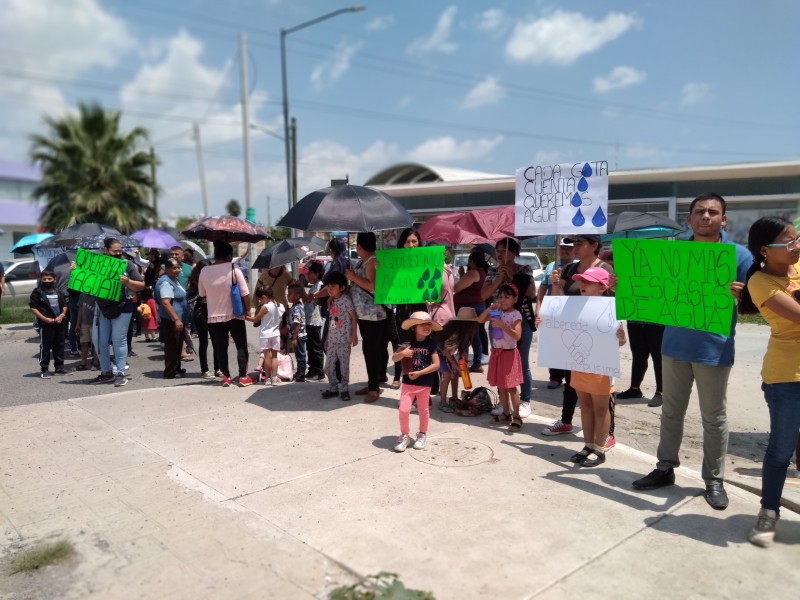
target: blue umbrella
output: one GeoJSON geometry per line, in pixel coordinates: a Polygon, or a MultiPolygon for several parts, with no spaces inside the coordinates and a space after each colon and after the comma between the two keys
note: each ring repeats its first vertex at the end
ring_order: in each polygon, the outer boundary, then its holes
{"type": "Polygon", "coordinates": [[[19,240],[12,246],[10,251],[13,253],[25,254],[34,252],[32,247],[53,236],[53,233],[33,233],[25,236],[19,240]]]}

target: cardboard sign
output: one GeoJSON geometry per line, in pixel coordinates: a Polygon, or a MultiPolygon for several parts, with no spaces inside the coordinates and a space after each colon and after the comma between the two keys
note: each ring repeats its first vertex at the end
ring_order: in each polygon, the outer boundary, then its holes
{"type": "Polygon", "coordinates": [[[735,247],[731,244],[681,241],[616,239],[612,243],[615,272],[618,278],[615,294],[617,315],[621,319],[643,321],[706,331],[730,336],[734,305],[734,300],[729,291],[729,284],[736,279],[735,247]]]}
{"type": "Polygon", "coordinates": [[[444,246],[428,246],[422,247],[380,250],[376,251],[377,266],[376,273],[375,304],[408,304],[441,301],[441,288],[444,265],[444,246]]]}
{"type": "Polygon", "coordinates": [[[71,272],[67,288],[103,299],[117,301],[121,300],[122,284],[119,277],[126,269],[126,261],[109,255],[96,253],[78,247],[75,260],[76,266],[71,272]]]}
{"type": "Polygon", "coordinates": [[[562,296],[544,296],[540,312],[541,322],[537,329],[538,335],[537,366],[554,368],[606,375],[610,377],[620,377],[619,344],[616,333],[620,323],[617,319],[614,310],[614,297],[562,296]]]}
{"type": "Polygon", "coordinates": [[[522,236],[574,233],[599,234],[607,232],[608,198],[608,163],[604,161],[582,162],[537,166],[527,166],[516,170],[515,203],[515,235],[522,236]]]}

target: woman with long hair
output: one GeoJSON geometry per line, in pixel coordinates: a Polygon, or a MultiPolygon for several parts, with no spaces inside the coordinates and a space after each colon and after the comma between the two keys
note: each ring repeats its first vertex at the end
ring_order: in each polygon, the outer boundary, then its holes
{"type": "Polygon", "coordinates": [[[770,434],[762,468],[761,508],[756,523],[747,536],[754,545],[769,546],[774,539],[780,514],[780,502],[790,460],[796,449],[800,427],[800,240],[793,224],[782,217],[769,216],[758,219],[749,230],[748,247],[754,258],[739,305],[739,312],[745,314],[760,313],[772,328],[761,372],[763,382],[762,386],[770,417],[770,434]]]}

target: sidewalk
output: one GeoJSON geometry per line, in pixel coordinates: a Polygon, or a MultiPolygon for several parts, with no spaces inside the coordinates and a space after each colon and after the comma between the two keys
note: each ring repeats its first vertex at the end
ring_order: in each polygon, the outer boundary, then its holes
{"type": "MultiPolygon", "coordinates": [[[[701,497],[703,485],[696,470],[680,469],[676,486],[648,493],[635,493],[630,482],[653,469],[654,458],[618,443],[605,465],[592,469],[576,468],[566,459],[583,445],[579,435],[547,440],[538,434],[546,419],[530,417],[519,434],[489,425],[489,416],[467,419],[433,410],[428,447],[424,451],[391,452],[397,433],[396,391],[385,390],[377,405],[319,399],[321,385],[309,383],[222,389],[218,384],[189,384],[1,409],[0,530],[7,549],[65,536],[75,544],[79,556],[59,581],[62,598],[324,598],[332,588],[381,571],[396,572],[408,587],[433,591],[437,599],[605,597],[795,597],[800,579],[796,567],[800,537],[800,516],[784,509],[777,542],[768,551],[750,545],[745,538],[758,510],[758,496],[729,484],[730,508],[714,512],[701,497]]],[[[353,359],[352,380],[363,381],[364,367],[353,359]]],[[[0,598],[9,597],[4,579],[0,577],[0,598]]]]}

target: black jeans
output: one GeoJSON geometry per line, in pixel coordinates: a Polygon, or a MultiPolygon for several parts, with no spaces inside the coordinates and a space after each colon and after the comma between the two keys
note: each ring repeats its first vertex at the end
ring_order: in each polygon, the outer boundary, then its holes
{"type": "MultiPolygon", "coordinates": [[[[306,327],[307,338],[306,342],[308,366],[308,377],[319,376],[324,377],[324,356],[322,342],[322,326],[309,326],[306,327]]],[[[299,374],[304,375],[304,373],[299,374]]]]}
{"type": "Polygon", "coordinates": [[[663,391],[662,382],[662,370],[661,349],[664,330],[664,326],[658,324],[634,322],[628,321],[627,328],[632,356],[631,388],[640,388],[642,382],[648,367],[648,357],[652,358],[657,392],[663,391]]]}
{"type": "MultiPolygon", "coordinates": [[[[207,320],[207,309],[205,305],[200,308],[193,309],[193,321],[195,325],[198,337],[198,355],[200,362],[201,373],[209,372],[208,358],[209,332],[207,320]]],[[[217,353],[213,352],[214,373],[218,368],[218,362],[217,353]]]]}
{"type": "Polygon", "coordinates": [[[227,322],[209,323],[208,327],[214,351],[215,360],[224,376],[230,377],[228,354],[228,335],[232,338],[237,350],[238,376],[243,377],[247,375],[248,361],[248,351],[245,325],[245,321],[240,319],[234,319],[227,322]]]}
{"type": "Polygon", "coordinates": [[[369,391],[378,391],[381,379],[386,375],[386,369],[389,357],[388,350],[388,338],[385,320],[373,321],[359,319],[358,324],[363,352],[367,370],[369,391]]]}
{"type": "Polygon", "coordinates": [[[40,322],[40,349],[39,362],[41,371],[48,371],[52,354],[55,369],[63,368],[64,362],[65,340],[66,327],[65,323],[45,324],[40,322]]]}
{"type": "Polygon", "coordinates": [[[183,329],[179,330],[175,327],[175,322],[164,317],[161,321],[162,332],[164,341],[164,358],[165,366],[163,374],[164,378],[173,378],[180,373],[183,342],[183,329]]]}

